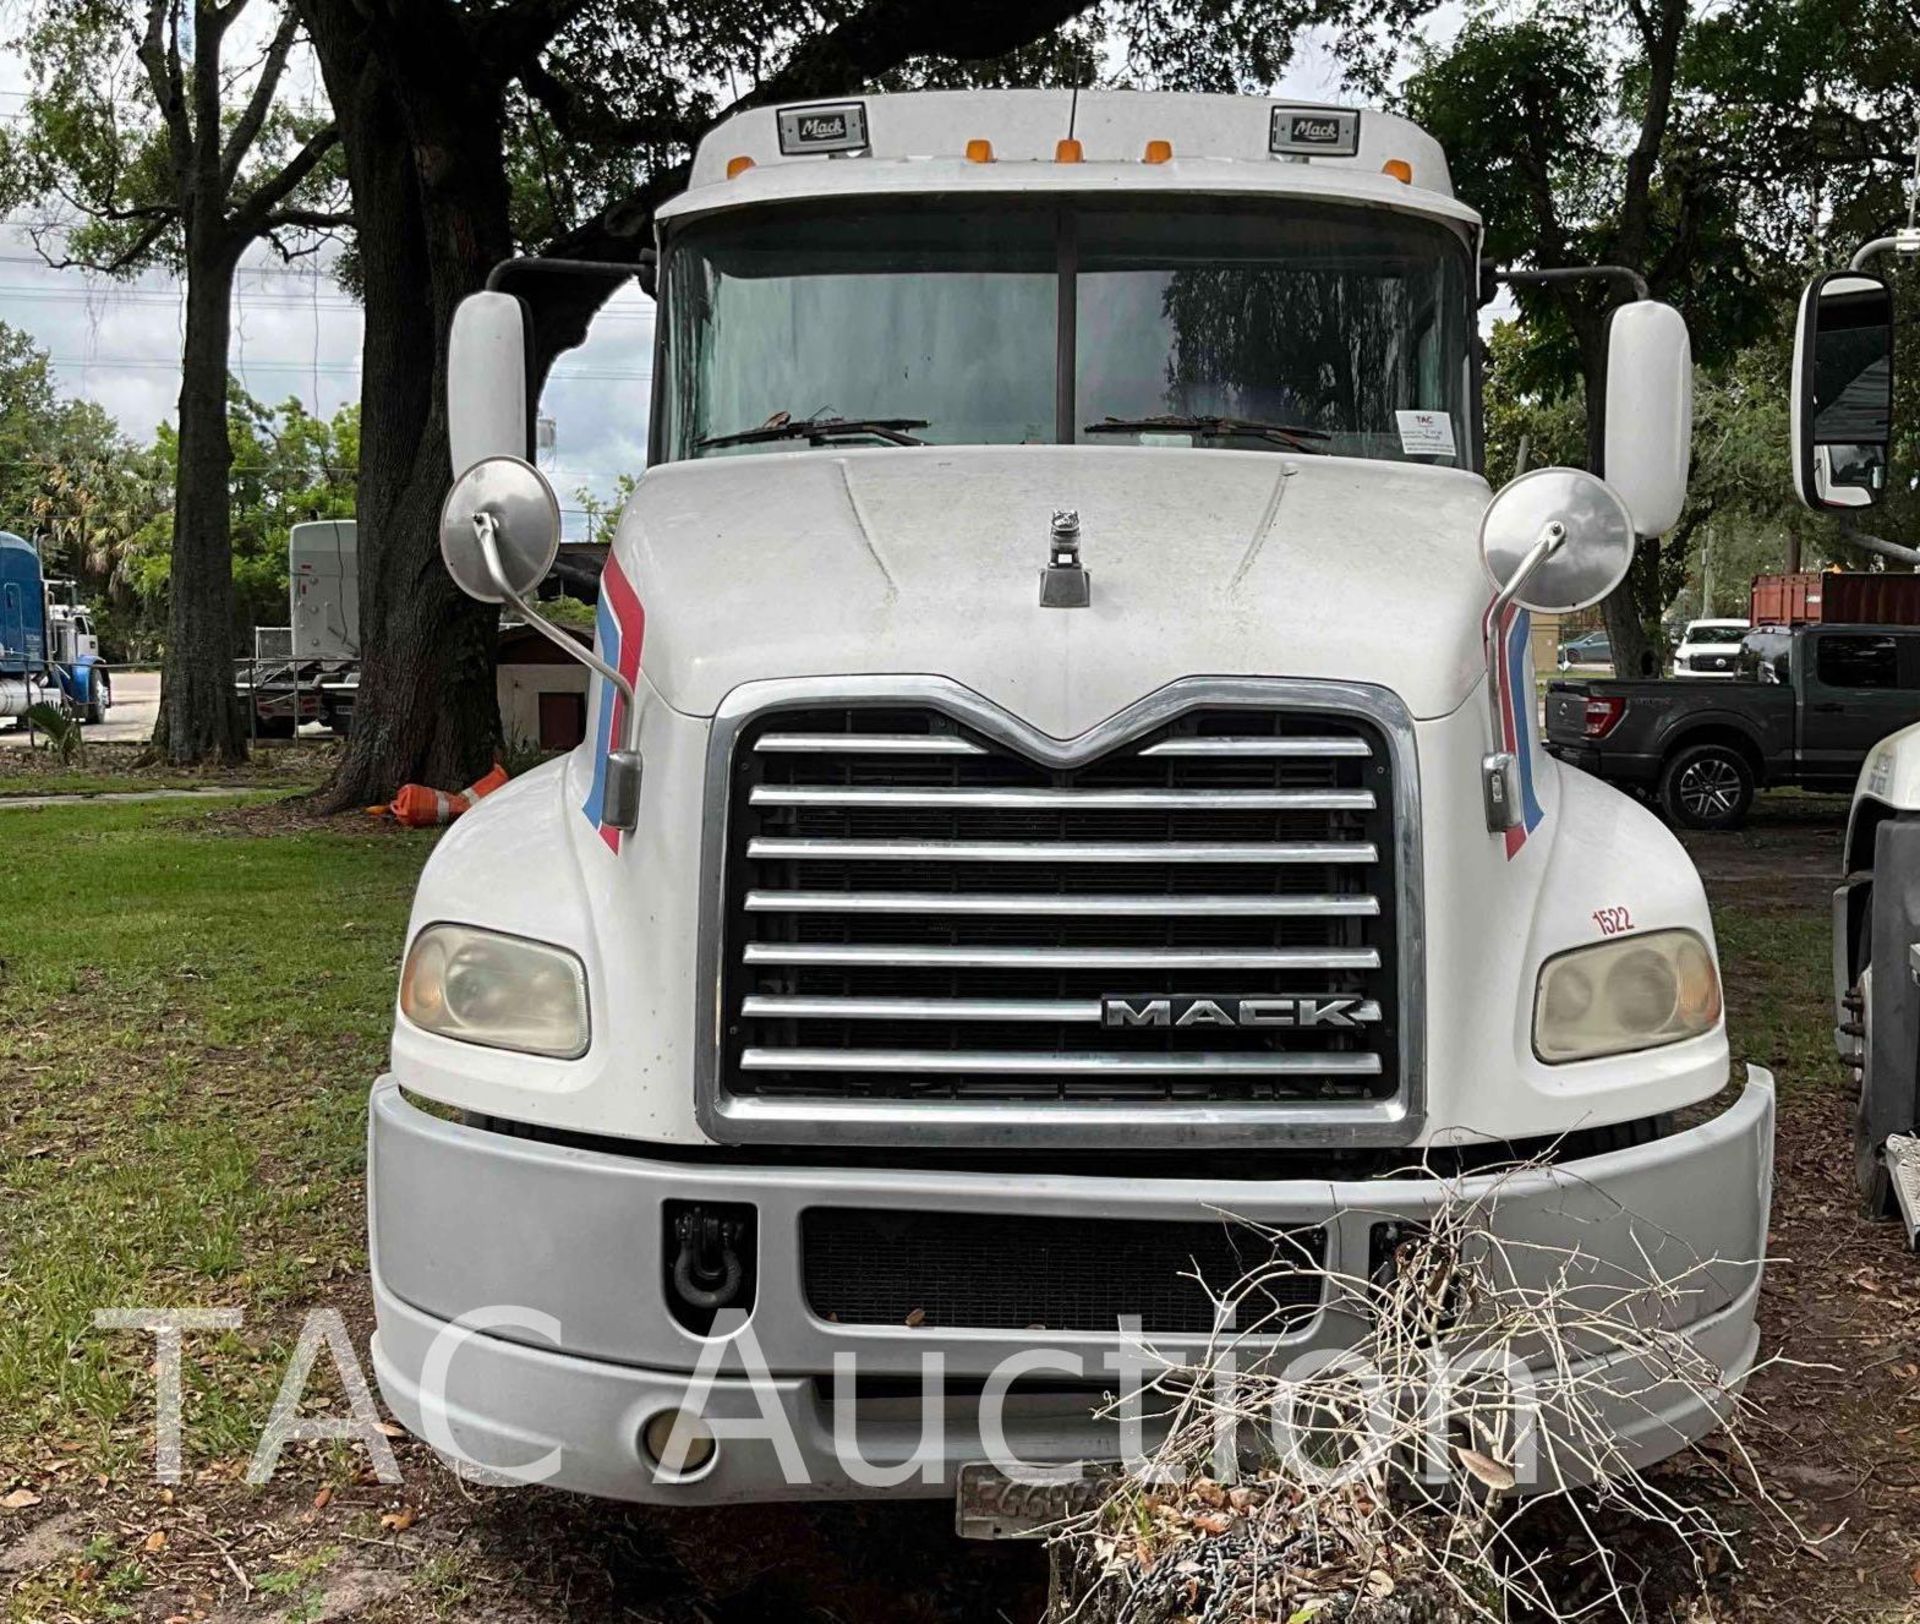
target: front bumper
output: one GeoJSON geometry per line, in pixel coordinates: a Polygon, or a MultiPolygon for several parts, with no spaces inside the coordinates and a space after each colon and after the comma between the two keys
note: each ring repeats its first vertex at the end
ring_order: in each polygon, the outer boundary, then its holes
{"type": "Polygon", "coordinates": [[[1606,782],[1650,786],[1657,780],[1662,762],[1661,757],[1604,750],[1598,744],[1574,744],[1548,740],[1546,749],[1556,760],[1579,769],[1606,782]]]}
{"type": "MultiPolygon", "coordinates": [[[[1040,1368],[1057,1387],[1017,1391],[1004,1405],[1005,1445],[1024,1462],[1117,1457],[1117,1428],[1092,1414],[1140,1343],[1108,1332],[1019,1332],[827,1323],[808,1310],[801,1277],[800,1214],[815,1205],[1167,1220],[1233,1215],[1259,1224],[1325,1226],[1329,1274],[1366,1275],[1379,1224],[1419,1220],[1447,1200],[1484,1199],[1516,1273],[1564,1269],[1569,1248],[1594,1279],[1688,1278],[1657,1310],[1723,1373],[1725,1392],[1708,1396],[1618,1359],[1608,1365],[1601,1403],[1627,1460],[1650,1463],[1710,1430],[1753,1359],[1755,1309],[1770,1201],[1773,1079],[1757,1068],[1734,1105],[1701,1125],[1643,1145],[1521,1172],[1452,1180],[1412,1177],[1357,1182],[1156,1180],[855,1168],[690,1164],[519,1138],[450,1123],[414,1108],[389,1079],[376,1086],[371,1103],[369,1184],[378,1382],[397,1418],[446,1452],[494,1468],[610,1498],[677,1503],[949,1493],[960,1463],[982,1458],[980,1383],[1043,1346],[1056,1357],[1040,1368]],[[673,1199],[752,1203],[758,1214],[757,1298],[745,1334],[722,1342],[687,1331],[666,1308],[662,1204],[673,1199]],[[752,1420],[760,1436],[726,1437],[710,1470],[694,1481],[658,1480],[638,1440],[652,1414],[682,1405],[697,1386],[709,1418],[752,1420]],[[942,1440],[907,1481],[880,1487],[887,1468],[913,1459],[924,1421],[918,1383],[930,1354],[945,1362],[942,1440]],[[837,1356],[850,1357],[863,1385],[837,1418],[831,1396],[837,1356]],[[463,1316],[492,1329],[449,1332],[463,1316]],[[759,1394],[745,1377],[765,1361],[759,1394]],[[423,1387],[445,1399],[423,1408],[423,1387]]],[[[1352,1347],[1363,1332],[1349,1311],[1327,1305],[1284,1337],[1263,1342],[1281,1354],[1352,1347]]],[[[1155,1354],[1176,1360],[1202,1353],[1199,1340],[1153,1336],[1155,1354]]]]}

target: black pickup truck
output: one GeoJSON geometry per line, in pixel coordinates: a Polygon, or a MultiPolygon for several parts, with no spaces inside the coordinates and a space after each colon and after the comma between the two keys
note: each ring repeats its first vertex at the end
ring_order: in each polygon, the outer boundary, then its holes
{"type": "Polygon", "coordinates": [[[1920,719],[1920,627],[1818,625],[1792,630],[1763,628],[1747,634],[1736,681],[1554,680],[1546,698],[1547,750],[1559,759],[1654,798],[1673,822],[1691,828],[1732,829],[1742,824],[1757,788],[1787,785],[1850,792],[1866,755],[1884,736],[1920,719]]]}

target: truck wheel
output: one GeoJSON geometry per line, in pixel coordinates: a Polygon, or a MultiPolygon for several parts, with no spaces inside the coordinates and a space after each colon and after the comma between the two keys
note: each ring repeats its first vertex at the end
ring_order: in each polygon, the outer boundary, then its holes
{"type": "Polygon", "coordinates": [[[1890,1182],[1880,1155],[1881,1143],[1870,1120],[1873,1084],[1873,1027],[1872,966],[1866,966],[1852,991],[1858,1006],[1857,1017],[1862,1030],[1860,1041],[1859,1093],[1856,1103],[1854,1127],[1856,1174],[1867,1216],[1875,1220],[1893,1216],[1890,1182]]]}
{"type": "Polygon", "coordinates": [[[1661,775],[1659,794],[1661,804],[1670,820],[1689,829],[1736,830],[1744,823],[1757,786],[1752,767],[1738,749],[1722,743],[1704,743],[1682,749],[1668,760],[1661,775]]]}
{"type": "Polygon", "coordinates": [[[97,674],[90,686],[89,702],[85,717],[86,722],[97,725],[105,722],[112,701],[110,683],[105,677],[97,674]]]}

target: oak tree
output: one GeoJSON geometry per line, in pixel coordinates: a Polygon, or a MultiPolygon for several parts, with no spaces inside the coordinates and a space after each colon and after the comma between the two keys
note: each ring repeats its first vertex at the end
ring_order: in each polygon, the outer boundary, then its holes
{"type": "Polygon", "coordinates": [[[243,252],[264,239],[289,254],[350,219],[328,159],[337,137],[329,119],[296,106],[287,73],[300,38],[299,14],[281,0],[36,0],[21,43],[31,82],[20,127],[0,137],[0,206],[40,210],[34,240],[48,262],[124,276],[158,264],[184,276],[185,300],[168,628],[163,661],[163,699],[155,740],[174,763],[239,758],[246,748],[232,689],[235,619],[228,484],[232,455],[226,416],[233,283],[243,252]]]}

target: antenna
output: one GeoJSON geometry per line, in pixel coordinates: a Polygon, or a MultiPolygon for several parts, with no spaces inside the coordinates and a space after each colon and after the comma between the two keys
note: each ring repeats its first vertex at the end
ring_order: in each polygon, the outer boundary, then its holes
{"type": "MultiPolygon", "coordinates": [[[[1077,116],[1077,102],[1079,86],[1076,82],[1071,88],[1071,94],[1068,139],[1072,140],[1076,136],[1077,116]]],[[[1920,140],[1916,141],[1916,173],[1920,176],[1920,140]]]]}

